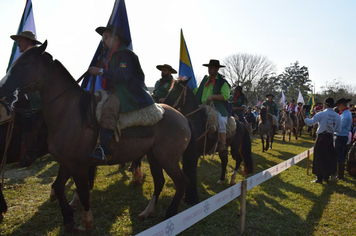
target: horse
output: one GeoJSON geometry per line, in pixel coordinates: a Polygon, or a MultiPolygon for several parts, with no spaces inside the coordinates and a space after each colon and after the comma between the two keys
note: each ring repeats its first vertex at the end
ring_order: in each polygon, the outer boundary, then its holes
{"type": "MultiPolygon", "coordinates": [[[[214,152],[217,144],[217,138],[206,134],[207,115],[205,109],[199,109],[198,103],[192,90],[188,86],[188,82],[190,79],[184,80],[186,79],[179,78],[179,80],[174,82],[171,89],[165,99],[164,103],[180,110],[183,115],[185,115],[194,128],[198,137],[197,143],[199,155],[203,155],[206,150],[214,152]]],[[[227,137],[226,145],[231,147],[231,154],[236,163],[230,182],[230,186],[236,184],[236,174],[242,161],[244,161],[244,168],[243,175],[253,173],[253,162],[251,152],[251,139],[248,131],[244,125],[240,122],[236,121],[237,126],[235,135],[231,137],[227,137]]],[[[222,171],[219,179],[216,183],[222,185],[225,179],[226,168],[228,161],[228,153],[226,152],[219,152],[219,156],[221,160],[221,165],[222,171]]]]}
{"type": "Polygon", "coordinates": [[[4,216],[2,215],[5,214],[7,211],[7,205],[2,192],[2,188],[0,185],[0,222],[2,221],[4,216]]]}
{"type": "Polygon", "coordinates": [[[267,149],[272,149],[272,147],[275,131],[276,133],[276,126],[273,126],[273,116],[270,114],[265,106],[264,105],[261,109],[260,115],[258,117],[258,131],[261,139],[262,145],[262,152],[269,150],[267,149]],[[266,135],[266,146],[264,146],[264,135],[266,135]]]}
{"type": "Polygon", "coordinates": [[[73,210],[68,203],[64,191],[65,184],[69,178],[73,177],[83,209],[82,227],[77,228],[78,232],[93,228],[93,216],[91,211],[89,199],[90,195],[89,186],[93,181],[89,174],[98,165],[113,165],[133,161],[147,154],[147,156],[154,181],[154,193],[147,207],[138,217],[144,219],[153,213],[154,208],[165,183],[163,169],[172,179],[176,188],[175,194],[166,212],[166,219],[177,213],[179,204],[184,195],[187,203],[193,204],[198,203],[196,185],[196,170],[198,158],[189,153],[191,147],[195,151],[195,139],[188,122],[182,114],[167,105],[161,104],[164,111],[163,118],[155,124],[148,127],[152,131],[152,135],[143,138],[134,136],[129,138],[121,137],[119,142],[115,142],[112,152],[112,159],[102,163],[94,162],[87,157],[93,150],[96,144],[99,128],[96,124],[95,112],[92,108],[93,96],[81,88],[66,69],[58,60],[54,60],[50,54],[46,52],[47,40],[39,47],[33,47],[22,54],[13,65],[7,74],[0,82],[0,96],[8,103],[24,99],[23,94],[30,90],[39,92],[41,96],[43,114],[48,130],[48,144],[49,152],[60,165],[56,180],[53,185],[55,193],[58,199],[64,223],[64,230],[68,232],[73,231],[75,224],[73,214],[73,210]],[[183,155],[183,172],[180,167],[179,160],[183,155]],[[19,93],[18,98],[13,98],[14,90],[19,93]]]}
{"type": "Polygon", "coordinates": [[[289,139],[288,137],[289,142],[291,139],[291,137],[292,131],[296,138],[297,141],[298,137],[297,129],[298,125],[298,120],[294,123],[290,115],[289,111],[285,110],[283,112],[282,119],[283,121],[282,126],[283,132],[282,130],[283,137],[283,141],[285,141],[285,135],[288,130],[289,139]]]}
{"type": "Polygon", "coordinates": [[[302,112],[305,112],[305,110],[301,110],[297,115],[298,121],[298,129],[299,137],[301,137],[303,128],[305,125],[305,120],[304,122],[305,116],[302,112]]]}

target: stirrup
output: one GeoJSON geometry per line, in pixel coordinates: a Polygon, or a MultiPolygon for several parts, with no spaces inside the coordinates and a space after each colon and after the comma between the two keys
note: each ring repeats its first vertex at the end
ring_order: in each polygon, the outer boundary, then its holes
{"type": "Polygon", "coordinates": [[[97,156],[95,154],[95,152],[99,152],[100,150],[101,154],[101,161],[107,161],[107,158],[103,149],[100,144],[97,144],[93,151],[91,156],[93,157],[97,156]]]}

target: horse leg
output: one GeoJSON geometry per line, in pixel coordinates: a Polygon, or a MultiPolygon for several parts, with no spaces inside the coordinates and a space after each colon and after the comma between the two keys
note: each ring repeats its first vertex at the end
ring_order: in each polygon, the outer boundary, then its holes
{"type": "Polygon", "coordinates": [[[164,185],[165,181],[162,168],[153,154],[151,150],[147,155],[148,163],[149,161],[151,173],[154,181],[154,192],[152,197],[148,205],[144,211],[143,212],[139,214],[138,218],[139,220],[143,220],[145,219],[153,213],[154,209],[164,185]]]}
{"type": "Polygon", "coordinates": [[[283,138],[282,140],[285,141],[285,136],[286,130],[285,128],[282,132],[283,138]]]}
{"type": "Polygon", "coordinates": [[[290,129],[289,132],[289,136],[288,141],[291,141],[291,137],[292,129],[290,129]]]}
{"type": "Polygon", "coordinates": [[[137,160],[132,162],[133,168],[133,178],[131,182],[133,186],[137,186],[142,184],[143,179],[143,175],[141,167],[142,162],[141,161],[143,157],[142,157],[138,159],[137,160]]]}
{"type": "MultiPolygon", "coordinates": [[[[53,184],[51,186],[50,198],[49,199],[50,202],[55,202],[53,201],[57,200],[57,196],[55,192],[54,187],[57,184],[61,184],[56,182],[65,181],[64,184],[66,184],[71,175],[70,174],[69,170],[67,170],[62,173],[58,172],[57,177],[53,184]],[[62,176],[59,176],[60,175],[62,176]],[[62,178],[64,179],[61,179],[62,178]]],[[[59,170],[61,168],[60,166],[59,170]]]]}
{"type": "Polygon", "coordinates": [[[222,170],[220,178],[217,182],[217,184],[222,185],[225,179],[226,168],[227,166],[228,160],[228,156],[227,152],[220,153],[219,151],[219,155],[221,162],[221,166],[222,170]]]}
{"type": "Polygon", "coordinates": [[[69,232],[73,230],[75,225],[73,211],[69,204],[68,203],[65,194],[65,185],[69,177],[68,176],[69,170],[65,167],[62,165],[60,165],[59,168],[56,181],[52,184],[52,187],[58,199],[62,214],[63,217],[64,227],[65,232],[69,232]]]}
{"type": "Polygon", "coordinates": [[[266,151],[264,149],[264,140],[263,135],[260,135],[261,139],[262,147],[262,152],[266,151]]]}
{"type": "Polygon", "coordinates": [[[76,229],[77,233],[81,233],[93,227],[93,216],[90,207],[89,197],[90,199],[89,180],[88,175],[89,169],[87,168],[81,168],[81,172],[76,169],[77,170],[73,175],[73,179],[76,185],[77,189],[77,193],[78,195],[83,208],[83,217],[81,225],[83,227],[79,227],[76,229]]]}
{"type": "Polygon", "coordinates": [[[271,133],[267,134],[266,139],[266,146],[265,150],[267,151],[269,149],[270,143],[269,145],[270,141],[270,138],[271,134],[269,134],[271,133]]]}

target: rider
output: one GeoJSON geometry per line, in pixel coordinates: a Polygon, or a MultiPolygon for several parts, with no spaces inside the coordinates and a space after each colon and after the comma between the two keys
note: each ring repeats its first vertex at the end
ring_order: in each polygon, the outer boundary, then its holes
{"type": "Polygon", "coordinates": [[[288,110],[290,114],[290,116],[294,124],[298,121],[297,120],[296,113],[298,112],[298,108],[297,107],[295,104],[295,100],[293,98],[291,102],[286,108],[286,110],[288,110]]]}
{"type": "MultiPolygon", "coordinates": [[[[26,114],[22,115],[22,126],[23,130],[22,134],[21,155],[19,165],[21,167],[27,167],[31,165],[37,158],[39,131],[43,119],[40,119],[40,114],[37,112],[26,114]]],[[[17,35],[11,35],[10,38],[16,41],[20,52],[22,53],[38,44],[42,44],[41,42],[37,41],[34,33],[30,31],[23,31],[17,35]]],[[[31,111],[40,109],[41,105],[41,100],[40,95],[38,91],[33,91],[27,94],[26,110],[31,111]]]]}
{"type": "Polygon", "coordinates": [[[316,106],[314,107],[313,112],[315,114],[323,110],[323,106],[322,102],[318,101],[320,102],[316,102],[316,106]]]}
{"type": "Polygon", "coordinates": [[[100,137],[100,142],[102,150],[100,148],[96,148],[93,154],[89,156],[97,160],[104,160],[105,153],[107,153],[111,139],[113,135],[116,124],[119,117],[119,113],[123,113],[138,110],[153,104],[155,103],[145,89],[144,76],[139,60],[136,54],[128,48],[129,42],[124,38],[122,29],[114,25],[110,25],[107,27],[99,27],[95,30],[102,36],[102,41],[104,50],[108,50],[107,56],[103,59],[105,68],[91,67],[88,70],[91,75],[99,75],[103,76],[103,80],[102,87],[109,92],[109,97],[103,105],[100,123],[101,128],[100,137]]]}
{"type": "Polygon", "coordinates": [[[162,78],[158,80],[155,84],[154,89],[152,95],[151,95],[155,102],[160,102],[162,103],[167,95],[171,87],[173,82],[173,78],[172,74],[176,74],[178,72],[177,71],[167,64],[163,64],[165,65],[157,65],[156,68],[161,71],[161,74],[162,78]]]}
{"type": "Polygon", "coordinates": [[[277,117],[278,111],[277,104],[273,101],[274,95],[270,93],[269,92],[266,96],[267,100],[262,104],[263,106],[267,107],[267,109],[272,116],[273,114],[273,126],[276,126],[276,131],[278,127],[278,121],[277,117]]]}
{"type": "Polygon", "coordinates": [[[246,98],[242,91],[242,87],[240,86],[236,86],[235,90],[234,88],[234,93],[229,99],[229,103],[233,104],[232,105],[232,110],[234,114],[238,116],[240,122],[242,122],[247,128],[247,124],[246,121],[244,117],[244,112],[246,108],[247,99],[246,98]]]}
{"type": "Polygon", "coordinates": [[[219,134],[219,147],[220,151],[227,151],[226,142],[226,130],[227,118],[229,114],[226,107],[226,102],[229,98],[230,94],[230,86],[228,82],[223,78],[225,77],[218,72],[220,68],[226,66],[220,65],[219,60],[210,59],[209,64],[204,64],[202,65],[208,67],[208,71],[209,75],[204,77],[198,88],[194,89],[194,91],[198,104],[202,104],[206,103],[209,104],[213,102],[218,116],[219,134]]]}

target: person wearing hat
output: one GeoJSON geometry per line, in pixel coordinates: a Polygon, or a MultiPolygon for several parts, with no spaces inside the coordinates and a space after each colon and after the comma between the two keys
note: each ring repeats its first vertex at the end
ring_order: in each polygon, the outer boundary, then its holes
{"type": "Polygon", "coordinates": [[[22,53],[29,49],[29,48],[34,47],[38,44],[42,44],[42,43],[36,40],[36,37],[34,33],[30,31],[22,31],[20,34],[16,35],[11,35],[10,38],[16,41],[20,52],[22,53]]]}
{"type": "Polygon", "coordinates": [[[217,112],[218,117],[218,121],[219,129],[218,127],[219,137],[219,151],[223,152],[227,151],[226,142],[226,130],[227,118],[229,114],[227,107],[227,101],[230,96],[230,86],[228,82],[224,78],[224,76],[218,73],[219,69],[226,66],[220,65],[219,60],[211,59],[208,64],[204,64],[202,65],[208,67],[208,71],[209,75],[204,76],[203,80],[198,87],[194,89],[194,91],[198,104],[208,104],[213,103],[217,112]]]}
{"type": "Polygon", "coordinates": [[[156,68],[161,71],[161,74],[162,78],[158,80],[155,84],[154,89],[152,95],[151,95],[155,102],[159,102],[162,103],[167,95],[171,87],[173,82],[173,78],[172,74],[176,74],[178,72],[177,71],[167,64],[163,64],[165,65],[157,65],[156,68]]]}
{"type": "Polygon", "coordinates": [[[335,140],[335,144],[334,144],[336,152],[337,158],[337,176],[333,179],[343,179],[344,177],[345,155],[346,146],[348,141],[348,137],[351,130],[352,120],[352,115],[347,104],[352,99],[348,99],[342,98],[338,100],[337,99],[336,106],[339,110],[339,114],[341,118],[341,131],[339,131],[335,132],[336,139],[335,140]]]}
{"type": "Polygon", "coordinates": [[[102,87],[106,90],[110,91],[109,97],[104,103],[102,107],[102,113],[100,123],[101,128],[100,133],[100,142],[101,148],[96,148],[90,157],[94,160],[102,160],[109,147],[119,115],[119,113],[124,113],[141,109],[154,104],[153,100],[147,91],[144,79],[144,74],[141,67],[138,56],[134,52],[128,48],[129,43],[123,35],[122,29],[112,24],[107,27],[97,27],[96,32],[102,36],[102,40],[103,48],[106,52],[106,56],[104,56],[103,61],[104,68],[91,66],[88,70],[91,75],[99,75],[103,77],[102,87]]]}
{"type": "Polygon", "coordinates": [[[240,122],[242,122],[248,128],[247,122],[246,121],[244,117],[244,114],[246,107],[247,100],[245,95],[243,94],[241,86],[236,86],[234,90],[234,94],[229,98],[229,102],[232,106],[232,110],[234,114],[234,115],[238,116],[240,122]]]}
{"type": "Polygon", "coordinates": [[[288,110],[290,114],[290,116],[294,124],[297,122],[297,118],[296,114],[298,113],[298,108],[295,104],[295,100],[293,99],[292,99],[290,104],[288,104],[288,107],[287,105],[286,110],[288,110]]]}
{"type": "MultiPolygon", "coordinates": [[[[39,135],[39,127],[43,125],[44,120],[41,114],[37,112],[27,116],[22,116],[22,147],[19,165],[21,167],[27,167],[31,165],[37,158],[38,143],[39,135]]],[[[17,44],[20,53],[22,53],[38,44],[42,44],[41,42],[37,41],[34,33],[30,31],[23,31],[17,35],[11,35],[10,38],[17,42],[17,44]]],[[[27,98],[25,106],[27,110],[39,109],[41,106],[41,100],[40,95],[38,91],[34,91],[27,94],[27,98]]]]}
{"type": "Polygon", "coordinates": [[[314,107],[313,112],[315,114],[323,110],[323,103],[319,101],[317,103],[316,101],[316,106],[314,107]]]}
{"type": "Polygon", "coordinates": [[[333,110],[334,104],[334,98],[327,98],[324,102],[324,110],[316,114],[311,118],[306,118],[305,123],[309,126],[313,125],[318,123],[318,128],[316,132],[317,136],[314,146],[314,157],[313,162],[312,173],[316,175],[316,180],[311,182],[318,183],[322,183],[324,179],[325,181],[329,181],[330,176],[336,172],[336,156],[335,149],[333,143],[333,136],[334,132],[341,132],[341,117],[333,110]]]}
{"type": "Polygon", "coordinates": [[[266,95],[267,100],[261,105],[265,106],[270,114],[273,115],[273,125],[277,127],[275,130],[277,130],[278,126],[278,121],[277,117],[278,115],[278,111],[277,104],[273,101],[274,95],[270,93],[266,95]]]}

